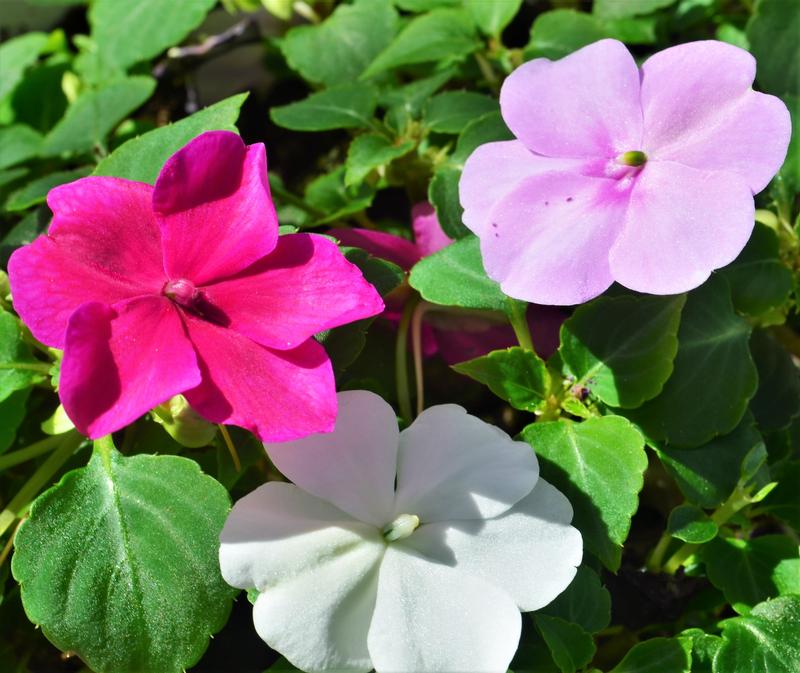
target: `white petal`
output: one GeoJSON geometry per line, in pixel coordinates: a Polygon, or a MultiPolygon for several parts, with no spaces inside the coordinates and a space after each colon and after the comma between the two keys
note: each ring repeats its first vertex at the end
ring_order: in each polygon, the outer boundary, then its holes
{"type": "Polygon", "coordinates": [[[220,566],[224,580],[237,588],[256,588],[262,591],[301,573],[311,572],[334,559],[344,556],[360,545],[382,544],[379,531],[375,528],[357,521],[326,502],[304,492],[294,485],[271,481],[236,502],[220,535],[220,566]]]}
{"type": "Polygon", "coordinates": [[[436,523],[421,527],[403,543],[412,547],[422,554],[463,571],[480,577],[506,591],[522,611],[536,610],[548,604],[571,584],[582,557],[582,539],[578,530],[569,525],[574,512],[567,498],[548,482],[539,478],[532,492],[501,516],[484,521],[461,521],[436,523]]]}
{"type": "Polygon", "coordinates": [[[439,405],[426,410],[400,435],[395,512],[417,515],[423,523],[461,519],[482,519],[500,515],[530,492],[538,476],[538,462],[529,444],[514,441],[500,429],[466,413],[462,407],[455,405],[439,405]]]}
{"type": "Polygon", "coordinates": [[[329,502],[358,519],[380,527],[391,520],[399,434],[396,416],[391,406],[376,394],[366,391],[348,391],[338,394],[338,414],[334,431],[326,434],[318,434],[294,441],[265,445],[270,457],[281,472],[303,489],[329,502]]]}
{"type": "Polygon", "coordinates": [[[505,673],[518,645],[521,627],[520,613],[509,596],[498,588],[460,570],[429,562],[392,545],[388,548],[381,567],[377,599],[368,638],[369,651],[377,673],[465,673],[505,673]]]}

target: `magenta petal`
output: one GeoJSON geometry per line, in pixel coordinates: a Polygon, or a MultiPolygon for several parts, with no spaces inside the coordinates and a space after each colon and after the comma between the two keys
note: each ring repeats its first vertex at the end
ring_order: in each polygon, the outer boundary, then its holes
{"type": "Polygon", "coordinates": [[[755,60],[746,50],[715,40],[679,45],[662,51],[649,58],[642,66],[642,100],[645,128],[643,150],[652,158],[677,162],[702,170],[723,170],[737,173],[746,180],[754,193],[760,192],[779,169],[785,157],[791,133],[791,124],[788,109],[778,98],[755,92],[751,88],[756,68],[755,60]]]}
{"type": "Polygon", "coordinates": [[[359,228],[348,229],[344,228],[337,228],[326,232],[337,239],[342,245],[360,248],[372,255],[391,262],[399,266],[405,270],[409,270],[421,257],[416,245],[411,241],[395,235],[384,232],[359,228]]]}
{"type": "Polygon", "coordinates": [[[200,381],[200,373],[194,351],[186,336],[177,310],[168,300],[158,297],[144,297],[122,303],[113,308],[99,303],[86,303],[76,310],[70,319],[66,335],[66,346],[60,374],[59,394],[66,411],[78,430],[91,438],[96,438],[120,429],[151,409],[173,396],[197,385],[200,381]]]}
{"type": "Polygon", "coordinates": [[[633,290],[654,294],[673,294],[688,291],[702,284],[714,269],[727,265],[736,258],[748,240],[754,225],[754,204],[750,189],[741,177],[731,173],[703,171],[670,162],[648,162],[635,184],[624,226],[609,256],[614,280],[633,290]]]}
{"type": "Polygon", "coordinates": [[[63,348],[67,322],[74,311],[83,303],[95,301],[110,305],[137,296],[159,293],[166,279],[162,266],[160,233],[151,210],[152,187],[146,184],[106,177],[89,177],[52,189],[48,196],[48,203],[54,215],[48,234],[14,252],[9,262],[9,273],[15,308],[36,338],[51,347],[63,348]]]}
{"type": "Polygon", "coordinates": [[[533,152],[553,157],[610,157],[620,152],[639,149],[642,136],[642,117],[640,101],[639,72],[633,58],[623,44],[614,40],[601,40],[585,47],[557,61],[538,59],[522,64],[505,81],[501,89],[500,100],[502,115],[510,130],[533,152]]]}
{"type": "Polygon", "coordinates": [[[203,379],[200,385],[184,394],[195,409],[211,422],[236,425],[250,430],[265,442],[287,441],[319,432],[333,431],[337,409],[335,385],[331,364],[322,346],[311,338],[293,350],[277,351],[264,347],[233,331],[187,315],[186,325],[198,355],[203,379]]]}
{"type": "Polygon", "coordinates": [[[440,224],[434,207],[429,202],[422,202],[414,205],[411,212],[412,226],[417,247],[422,257],[429,256],[450,244],[454,241],[443,230],[440,224]]]}
{"type": "Polygon", "coordinates": [[[238,272],[270,252],[277,242],[278,224],[268,185],[265,149],[263,144],[246,146],[237,134],[224,131],[211,131],[199,136],[173,155],[165,164],[157,180],[153,195],[153,205],[162,230],[165,268],[171,278],[186,278],[198,285],[238,272]]]}
{"type": "Polygon", "coordinates": [[[201,288],[206,298],[224,317],[225,326],[247,336],[262,345],[281,350],[297,347],[316,333],[357,320],[379,314],[385,306],[374,287],[364,279],[360,269],[346,259],[333,242],[321,236],[310,234],[281,235],[274,251],[246,270],[227,280],[201,288]]]}
{"type": "Polygon", "coordinates": [[[459,197],[464,210],[462,218],[464,225],[480,237],[487,236],[490,229],[490,214],[495,205],[525,179],[539,174],[581,167],[582,161],[571,159],[554,159],[534,154],[517,140],[488,143],[480,146],[470,155],[465,164],[459,183],[459,197]]]}
{"type": "Polygon", "coordinates": [[[608,252],[616,237],[623,219],[627,202],[627,192],[618,190],[616,181],[600,178],[593,178],[571,173],[547,173],[524,181],[498,204],[492,213],[490,232],[481,238],[481,249],[485,268],[489,276],[500,283],[503,291],[511,297],[535,303],[553,305],[568,305],[581,303],[602,293],[613,282],[608,263],[608,252]]]}

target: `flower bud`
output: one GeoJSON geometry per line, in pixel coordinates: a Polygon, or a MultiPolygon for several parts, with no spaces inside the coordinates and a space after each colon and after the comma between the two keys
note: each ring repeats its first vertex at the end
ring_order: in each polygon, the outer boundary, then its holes
{"type": "Polygon", "coordinates": [[[182,395],[176,395],[166,402],[153,409],[151,413],[154,420],[162,425],[174,440],[187,448],[196,448],[208,445],[213,439],[217,430],[216,426],[203,418],[193,409],[182,395]]]}

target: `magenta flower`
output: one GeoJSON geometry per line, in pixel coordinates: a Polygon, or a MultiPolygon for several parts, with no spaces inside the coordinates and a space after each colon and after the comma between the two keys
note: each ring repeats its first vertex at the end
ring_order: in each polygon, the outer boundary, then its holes
{"type": "Polygon", "coordinates": [[[538,58],[519,67],[504,83],[500,97],[502,116],[518,140],[483,144],[467,160],[459,186],[465,225],[479,236],[486,271],[512,297],[545,304],[577,304],[599,295],[615,281],[635,291],[667,295],[689,290],[703,283],[713,270],[732,262],[747,242],[754,224],[754,195],[765,187],[783,163],[790,136],[790,116],[781,100],[752,90],[756,66],[753,56],[740,48],[716,41],[695,42],[666,49],[650,57],[639,70],[623,43],[603,39],[555,62],[538,58]]]}
{"type": "Polygon", "coordinates": [[[317,332],[379,313],[384,306],[377,292],[327,238],[305,234],[278,236],[278,224],[266,178],[266,160],[264,144],[246,146],[234,132],[208,132],[195,139],[167,160],[154,186],[116,178],[90,177],[51,190],[47,201],[54,215],[48,234],[13,253],[8,266],[15,307],[36,338],[51,347],[65,349],[58,390],[67,413],[81,432],[95,438],[117,430],[176,394],[183,393],[194,409],[211,422],[245,426],[264,441],[282,441],[333,429],[336,412],[335,384],[329,358],[312,336],[317,332]]]}

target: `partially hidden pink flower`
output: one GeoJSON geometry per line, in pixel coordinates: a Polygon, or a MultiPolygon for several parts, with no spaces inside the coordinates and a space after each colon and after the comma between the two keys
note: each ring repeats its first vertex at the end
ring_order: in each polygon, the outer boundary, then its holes
{"type": "Polygon", "coordinates": [[[240,425],[266,441],[283,441],[333,429],[336,412],[335,384],[329,358],[312,336],[320,331],[379,313],[384,306],[377,292],[327,238],[306,234],[278,236],[278,224],[267,181],[265,145],[245,145],[236,133],[211,131],[194,139],[166,162],[154,186],[116,178],[88,177],[50,191],[47,202],[54,214],[48,234],[15,252],[8,262],[15,309],[37,338],[50,347],[64,349],[59,391],[65,409],[79,430],[93,439],[119,429],[176,394],[183,393],[194,409],[211,422],[240,425]]]}
{"type": "Polygon", "coordinates": [[[757,65],[749,52],[718,41],[702,41],[675,46],[651,56],[639,69],[623,43],[603,39],[555,62],[541,58],[523,64],[506,79],[500,94],[501,113],[517,140],[482,145],[467,159],[459,186],[465,224],[479,237],[486,272],[512,297],[545,304],[577,304],[599,295],[615,281],[635,291],[669,295],[689,290],[703,283],[712,271],[734,260],[747,242],[755,221],[753,195],[764,189],[784,161],[790,136],[790,114],[778,98],[751,90],[757,65]]]}
{"type": "MultiPolygon", "coordinates": [[[[427,358],[438,353],[449,365],[484,355],[491,351],[516,345],[517,341],[513,330],[501,315],[492,321],[487,314],[466,311],[443,309],[426,313],[422,329],[422,351],[427,358]]],[[[328,232],[344,245],[358,247],[377,257],[388,260],[408,271],[421,259],[435,253],[453,242],[442,229],[432,205],[425,201],[413,206],[411,213],[414,242],[382,231],[362,229],[336,229],[328,232]]],[[[558,346],[560,326],[566,317],[560,310],[544,306],[529,306],[528,321],[537,351],[542,357],[549,357],[558,346]]],[[[384,317],[393,323],[399,323],[408,292],[402,289],[387,296],[384,317]]]]}

